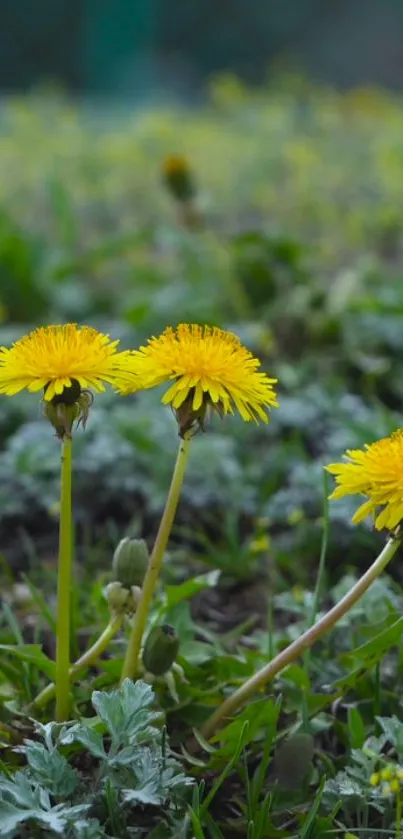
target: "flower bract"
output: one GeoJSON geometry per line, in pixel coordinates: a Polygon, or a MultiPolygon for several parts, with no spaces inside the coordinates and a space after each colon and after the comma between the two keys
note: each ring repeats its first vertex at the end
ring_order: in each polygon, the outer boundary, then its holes
{"type": "Polygon", "coordinates": [[[330,498],[335,499],[350,495],[358,494],[366,497],[365,501],[359,508],[352,519],[353,523],[359,523],[372,513],[375,519],[375,526],[377,530],[387,529],[392,531],[403,519],[403,430],[399,429],[390,436],[357,450],[347,450],[346,455],[347,462],[332,464],[326,467],[329,472],[335,476],[337,485],[330,498]]]}
{"type": "Polygon", "coordinates": [[[44,402],[49,402],[62,394],[64,390],[78,384],[79,389],[88,388],[98,392],[105,390],[104,383],[108,383],[118,388],[131,381],[131,387],[135,390],[132,373],[128,372],[128,352],[117,353],[118,341],[111,341],[109,337],[93,328],[74,324],[41,327],[15,342],[11,348],[0,347],[0,392],[11,396],[25,389],[35,392],[44,389],[44,402]]]}
{"type": "Polygon", "coordinates": [[[186,406],[192,417],[202,425],[204,412],[210,407],[222,414],[233,413],[235,408],[244,420],[267,421],[267,408],[278,405],[273,385],[278,381],[259,371],[260,363],[235,335],[215,327],[181,324],[176,329],[168,327],[161,336],[151,338],[147,345],[131,353],[133,369],[143,388],[149,388],[165,383],[171,383],[162,400],[164,404],[170,404],[178,414],[186,406]]]}

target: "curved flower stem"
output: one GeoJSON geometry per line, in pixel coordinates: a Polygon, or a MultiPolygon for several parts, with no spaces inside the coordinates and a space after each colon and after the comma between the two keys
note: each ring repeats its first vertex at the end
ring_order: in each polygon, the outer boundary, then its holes
{"type": "MultiPolygon", "coordinates": [[[[108,646],[110,642],[120,629],[123,623],[124,615],[119,614],[114,616],[110,621],[103,632],[90,648],[71,666],[69,673],[69,681],[73,682],[81,672],[93,665],[102,654],[108,646]]],[[[36,697],[31,704],[30,708],[42,709],[52,700],[55,694],[55,684],[51,683],[44,688],[36,697]]]]}
{"type": "Polygon", "coordinates": [[[178,503],[186,465],[189,453],[190,437],[185,437],[181,441],[166,503],[143,583],[141,598],[134,619],[121,675],[121,683],[126,678],[134,678],[137,671],[140,648],[150,606],[171,530],[178,503]]]}
{"type": "Polygon", "coordinates": [[[251,698],[280,672],[303,654],[305,650],[309,648],[333,628],[338,621],[346,614],[363,595],[374,581],[382,572],[393,557],[401,543],[401,538],[390,538],[377,558],[366,572],[340,601],[312,626],[249,679],[237,690],[223,702],[207,720],[201,728],[201,732],[205,740],[209,738],[221,727],[228,717],[232,716],[251,698]]]}
{"type": "Polygon", "coordinates": [[[61,465],[60,523],[59,528],[58,588],[57,599],[56,658],[56,721],[61,722],[67,720],[69,716],[69,680],[70,658],[70,630],[72,543],[72,507],[71,494],[72,440],[66,433],[62,442],[61,465]]]}

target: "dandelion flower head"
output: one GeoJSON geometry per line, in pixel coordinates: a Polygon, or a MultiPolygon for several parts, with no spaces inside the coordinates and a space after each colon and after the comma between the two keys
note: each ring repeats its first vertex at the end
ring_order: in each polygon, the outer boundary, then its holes
{"type": "Polygon", "coordinates": [[[390,436],[365,446],[363,450],[347,450],[346,455],[347,463],[338,463],[327,466],[327,470],[335,476],[337,485],[330,498],[335,499],[357,494],[365,496],[367,500],[360,506],[352,519],[353,523],[359,523],[371,514],[375,517],[375,526],[377,530],[394,530],[403,519],[403,429],[399,429],[390,436]]]}
{"type": "Polygon", "coordinates": [[[160,336],[151,338],[147,345],[131,353],[133,368],[144,389],[167,383],[171,383],[162,400],[164,404],[170,404],[176,412],[186,404],[195,415],[209,407],[218,411],[221,415],[238,411],[243,420],[267,421],[267,408],[277,406],[276,394],[273,388],[276,380],[259,371],[260,363],[235,335],[215,327],[181,324],[176,328],[168,327],[160,336]]]}
{"type": "Polygon", "coordinates": [[[41,327],[15,342],[11,348],[0,347],[0,392],[10,396],[24,389],[34,392],[44,389],[44,401],[50,401],[75,383],[81,388],[89,388],[97,392],[104,391],[104,381],[115,386],[121,385],[131,377],[126,368],[125,361],[128,357],[128,353],[117,353],[118,341],[110,341],[109,336],[99,332],[94,328],[72,324],[41,327]]]}

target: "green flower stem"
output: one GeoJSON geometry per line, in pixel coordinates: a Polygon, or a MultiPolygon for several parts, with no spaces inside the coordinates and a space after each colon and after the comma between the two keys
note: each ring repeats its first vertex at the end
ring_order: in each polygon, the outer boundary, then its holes
{"type": "Polygon", "coordinates": [[[228,718],[232,716],[249,700],[279,673],[287,667],[335,626],[338,621],[351,609],[383,571],[393,557],[401,543],[401,539],[389,539],[381,553],[366,572],[343,598],[319,620],[273,659],[250,678],[237,690],[225,700],[207,720],[201,729],[201,733],[205,739],[210,738],[224,723],[228,718]]]}
{"type": "Polygon", "coordinates": [[[71,587],[72,545],[72,511],[71,490],[72,442],[70,437],[65,434],[62,441],[61,472],[60,514],[59,537],[58,582],[57,605],[56,654],[56,721],[61,722],[67,720],[69,716],[69,690],[70,680],[69,676],[70,662],[70,609],[71,587]]]}
{"type": "Polygon", "coordinates": [[[150,606],[171,530],[179,499],[190,447],[190,437],[185,437],[181,441],[166,503],[155,542],[149,561],[146,573],[143,581],[141,598],[134,619],[121,676],[121,683],[126,678],[134,678],[137,672],[139,655],[144,631],[150,606]]]}
{"type": "MultiPolygon", "coordinates": [[[[106,649],[113,638],[121,628],[124,619],[124,615],[121,614],[113,616],[103,632],[90,648],[73,664],[69,671],[69,681],[72,682],[86,669],[93,665],[106,649]]],[[[30,708],[41,709],[45,707],[54,697],[56,688],[53,682],[44,688],[31,703],[30,708]]]]}

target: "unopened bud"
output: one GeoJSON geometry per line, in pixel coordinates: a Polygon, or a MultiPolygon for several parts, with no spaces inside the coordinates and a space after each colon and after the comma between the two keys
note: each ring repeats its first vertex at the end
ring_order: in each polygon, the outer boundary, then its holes
{"type": "Polygon", "coordinates": [[[120,582],[114,581],[116,582],[109,583],[104,591],[105,596],[111,609],[118,612],[124,611],[126,606],[129,595],[129,590],[123,587],[120,582]]]}
{"type": "Polygon", "coordinates": [[[45,415],[54,428],[57,437],[62,440],[65,436],[70,437],[74,423],[79,417],[80,411],[79,407],[76,403],[72,404],[66,404],[59,402],[55,404],[52,402],[44,402],[44,411],[45,415]]]}
{"type": "Polygon", "coordinates": [[[117,581],[124,587],[129,589],[133,586],[141,586],[142,585],[149,561],[149,552],[146,544],[144,540],[136,539],[131,539],[125,536],[119,543],[113,555],[112,567],[114,578],[117,581]]]}
{"type": "Polygon", "coordinates": [[[89,413],[93,400],[93,396],[91,392],[85,389],[83,390],[77,380],[72,377],[70,386],[65,386],[61,394],[56,394],[49,400],[45,399],[49,384],[44,387],[44,413],[47,418],[55,429],[57,437],[62,440],[66,437],[70,439],[74,424],[78,427],[80,423],[85,428],[89,413]]]}
{"type": "Polygon", "coordinates": [[[129,588],[124,587],[120,582],[116,581],[108,584],[108,585],[104,591],[104,595],[112,612],[119,614],[133,615],[136,612],[141,595],[141,589],[137,586],[133,586],[129,588]]]}
{"type": "Polygon", "coordinates": [[[201,406],[196,411],[193,407],[194,395],[194,387],[189,392],[188,396],[180,406],[174,410],[175,415],[179,428],[179,436],[183,439],[189,432],[201,429],[204,433],[211,406],[208,395],[204,394],[201,406]]]}
{"type": "Polygon", "coordinates": [[[157,626],[152,629],[146,639],[142,656],[142,662],[146,671],[156,676],[162,676],[170,669],[176,658],[179,648],[179,638],[175,629],[171,626],[167,624],[162,624],[161,626],[157,626]]]}

